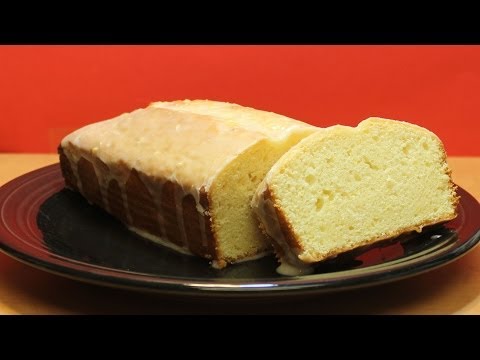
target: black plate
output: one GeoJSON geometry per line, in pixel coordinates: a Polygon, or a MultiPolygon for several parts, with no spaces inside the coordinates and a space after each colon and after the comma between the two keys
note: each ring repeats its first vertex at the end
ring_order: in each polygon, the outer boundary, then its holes
{"type": "Polygon", "coordinates": [[[459,188],[458,192],[461,197],[458,219],[435,228],[426,229],[420,234],[416,234],[398,241],[344,255],[334,260],[318,264],[315,274],[295,277],[283,277],[276,273],[276,260],[271,256],[259,260],[234,265],[222,270],[211,269],[206,260],[179,254],[151,243],[130,232],[119,222],[98,208],[90,205],[78,194],[65,189],[58,163],[31,172],[9,182],[0,189],[0,249],[7,254],[35,267],[75,279],[103,285],[181,295],[210,296],[277,296],[327,292],[380,284],[412,276],[443,265],[457,258],[473,248],[480,241],[480,204],[464,190],[459,188]]]}

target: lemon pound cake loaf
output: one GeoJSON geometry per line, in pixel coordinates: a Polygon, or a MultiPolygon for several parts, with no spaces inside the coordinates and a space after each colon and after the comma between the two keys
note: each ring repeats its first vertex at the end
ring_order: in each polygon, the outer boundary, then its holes
{"type": "Polygon", "coordinates": [[[60,163],[66,186],[81,193],[85,198],[116,217],[141,236],[184,253],[195,254],[211,260],[214,267],[221,268],[230,263],[253,258],[269,250],[270,245],[258,228],[258,222],[250,207],[251,198],[266,173],[282,154],[299,141],[316,130],[313,126],[273,113],[221,102],[196,100],[191,101],[157,102],[145,108],[121,115],[112,119],[88,125],[66,136],[59,146],[60,163]]]}
{"type": "Polygon", "coordinates": [[[280,159],[267,174],[252,201],[252,205],[258,216],[265,232],[271,237],[277,256],[282,263],[277,271],[286,275],[293,275],[312,272],[310,264],[334,257],[343,252],[413,231],[420,232],[423,227],[455,218],[458,199],[450,175],[443,144],[435,134],[421,127],[405,122],[376,118],[370,118],[363,121],[355,128],[337,125],[320,131],[304,139],[284,155],[280,159]]]}

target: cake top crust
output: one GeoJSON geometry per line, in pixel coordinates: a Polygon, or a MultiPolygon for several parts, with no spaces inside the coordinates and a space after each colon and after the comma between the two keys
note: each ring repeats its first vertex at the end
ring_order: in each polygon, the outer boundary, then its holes
{"type": "Polygon", "coordinates": [[[215,175],[235,157],[259,141],[282,141],[295,132],[312,131],[315,127],[281,115],[232,104],[205,100],[185,101],[157,102],[147,107],[106,120],[88,125],[75,131],[64,138],[61,143],[62,147],[68,149],[69,143],[97,157],[108,166],[113,163],[124,162],[149,176],[162,178],[169,173],[169,179],[188,187],[208,187],[215,175]]]}
{"type": "Polygon", "coordinates": [[[273,140],[282,140],[290,136],[293,132],[305,130],[312,131],[315,127],[306,123],[275,113],[238,105],[233,103],[207,100],[180,100],[182,101],[162,102],[153,102],[150,106],[156,108],[162,108],[176,110],[187,111],[195,113],[214,117],[229,126],[242,128],[249,131],[257,132],[273,140]]]}

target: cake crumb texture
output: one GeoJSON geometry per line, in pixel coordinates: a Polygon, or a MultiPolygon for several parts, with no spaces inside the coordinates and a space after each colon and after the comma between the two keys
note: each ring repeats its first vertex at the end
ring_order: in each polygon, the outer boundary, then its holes
{"type": "Polygon", "coordinates": [[[307,137],[291,149],[275,164],[259,187],[252,204],[266,231],[282,250],[281,258],[292,263],[312,263],[333,257],[343,252],[412,231],[420,232],[425,226],[447,221],[456,217],[456,207],[459,199],[455,191],[442,142],[436,135],[426,129],[406,122],[377,118],[368,118],[354,128],[339,125],[324,129],[307,137]]]}

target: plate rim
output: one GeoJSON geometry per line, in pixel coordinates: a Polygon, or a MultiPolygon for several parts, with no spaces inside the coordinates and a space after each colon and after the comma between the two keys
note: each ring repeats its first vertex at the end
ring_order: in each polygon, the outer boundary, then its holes
{"type": "MultiPolygon", "coordinates": [[[[413,268],[402,266],[351,276],[346,279],[342,279],[341,283],[336,279],[328,279],[332,274],[341,275],[363,270],[368,268],[345,270],[331,273],[306,275],[296,277],[274,278],[264,278],[252,281],[248,279],[201,279],[173,277],[127,271],[120,269],[100,266],[80,261],[50,252],[56,258],[56,262],[45,260],[12,247],[0,236],[0,251],[9,256],[29,266],[58,275],[79,281],[105,286],[145,292],[152,292],[165,294],[226,297],[249,297],[287,295],[310,294],[333,292],[378,285],[413,277],[448,264],[460,258],[476,247],[480,242],[480,225],[463,243],[422,262],[411,260],[417,265],[413,268]],[[71,266],[71,260],[78,263],[86,269],[81,270],[71,266]],[[135,275],[135,279],[120,276],[121,272],[135,275]],[[96,268],[97,272],[89,272],[87,268],[96,268]]],[[[60,173],[59,162],[30,171],[11,180],[0,187],[0,212],[3,212],[5,201],[3,194],[10,188],[18,188],[22,186],[29,180],[38,180],[42,176],[48,175],[54,172],[60,173]]],[[[457,191],[461,193],[460,207],[463,201],[480,208],[480,203],[467,191],[459,186],[457,191]]],[[[0,217],[0,230],[6,230],[3,219],[0,217]]]]}

